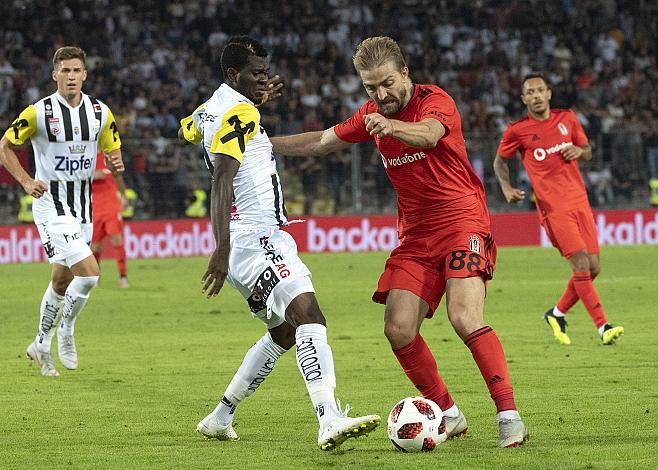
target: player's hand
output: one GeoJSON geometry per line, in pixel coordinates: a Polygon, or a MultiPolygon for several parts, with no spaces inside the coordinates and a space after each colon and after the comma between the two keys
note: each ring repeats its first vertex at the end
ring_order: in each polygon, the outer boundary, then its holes
{"type": "Polygon", "coordinates": [[[107,169],[102,169],[100,170],[95,170],[93,180],[101,180],[106,179],[107,175],[111,174],[111,171],[107,169]]]}
{"type": "Polygon", "coordinates": [[[386,136],[392,135],[395,129],[392,121],[386,118],[378,113],[372,113],[364,116],[364,120],[366,127],[366,129],[370,134],[379,138],[382,138],[386,136]]]}
{"type": "Polygon", "coordinates": [[[47,185],[43,181],[31,179],[23,185],[23,189],[25,190],[26,194],[30,195],[35,198],[39,198],[43,196],[43,195],[48,189],[47,185]]]}
{"type": "Polygon", "coordinates": [[[120,153],[112,154],[107,155],[107,162],[111,169],[115,173],[123,173],[125,169],[120,153]]]}
{"type": "Polygon", "coordinates": [[[517,203],[521,201],[525,198],[526,192],[517,188],[510,188],[503,191],[505,197],[508,203],[512,204],[513,203],[517,203]]]}
{"type": "Polygon", "coordinates": [[[282,95],[282,91],[284,84],[282,80],[279,75],[276,75],[268,80],[267,85],[268,91],[264,92],[262,96],[261,102],[257,106],[259,107],[263,105],[268,102],[272,101],[282,95]]]}
{"type": "Polygon", "coordinates": [[[228,256],[222,254],[219,250],[215,250],[209,260],[208,267],[201,281],[203,285],[202,292],[209,298],[217,296],[223,285],[228,272],[228,256]]]}
{"type": "Polygon", "coordinates": [[[582,148],[573,145],[569,145],[561,150],[562,155],[565,160],[568,161],[576,160],[580,158],[584,152],[582,148]]]}
{"type": "Polygon", "coordinates": [[[125,195],[121,195],[120,197],[121,211],[122,212],[126,211],[129,207],[129,203],[127,197],[126,199],[125,195]]]}

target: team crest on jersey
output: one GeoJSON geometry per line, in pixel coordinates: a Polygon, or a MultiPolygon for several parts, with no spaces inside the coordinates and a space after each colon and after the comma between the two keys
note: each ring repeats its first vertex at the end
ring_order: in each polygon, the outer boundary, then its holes
{"type": "Polygon", "coordinates": [[[562,123],[558,123],[558,128],[561,134],[565,136],[568,135],[568,130],[566,126],[562,123]]]}
{"type": "Polygon", "coordinates": [[[469,242],[470,250],[471,251],[475,253],[480,254],[481,247],[480,238],[476,235],[472,235],[470,238],[469,242]]]}
{"type": "Polygon", "coordinates": [[[76,135],[80,134],[80,130],[79,127],[75,126],[73,130],[76,135]]]}
{"type": "Polygon", "coordinates": [[[50,131],[53,135],[57,135],[59,134],[61,130],[60,123],[58,118],[48,118],[48,124],[50,131]]]}
{"type": "Polygon", "coordinates": [[[96,119],[92,120],[91,129],[93,133],[97,133],[99,132],[101,123],[100,120],[96,119]]]}

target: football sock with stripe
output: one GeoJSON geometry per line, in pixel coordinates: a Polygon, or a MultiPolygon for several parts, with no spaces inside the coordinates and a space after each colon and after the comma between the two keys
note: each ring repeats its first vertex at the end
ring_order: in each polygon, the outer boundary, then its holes
{"type": "Polygon", "coordinates": [[[117,264],[120,277],[127,277],[127,271],[126,254],[124,244],[117,246],[113,247],[114,254],[117,264]]]}
{"type": "Polygon", "coordinates": [[[409,344],[397,350],[393,351],[408,378],[421,393],[424,397],[433,401],[443,410],[448,410],[455,404],[449,393],[446,385],[439,374],[435,359],[421,335],[419,333],[409,344]]]}
{"type": "Polygon", "coordinates": [[[594,287],[591,276],[589,272],[577,272],[573,274],[574,286],[580,298],[597,328],[601,327],[607,323],[606,317],[598,295],[594,287]]]}
{"type": "Polygon", "coordinates": [[[40,310],[40,317],[39,328],[36,339],[36,344],[38,349],[43,352],[49,352],[54,334],[56,329],[57,323],[61,317],[63,302],[64,304],[64,297],[55,292],[51,282],[47,288],[42,299],[40,310]]]}
{"type": "Polygon", "coordinates": [[[269,332],[262,336],[247,352],[241,364],[227,388],[221,401],[217,406],[213,413],[220,424],[226,425],[232,422],[236,408],[241,401],[253,394],[271,373],[277,361],[286,351],[283,347],[274,342],[269,332]]]}
{"type": "Polygon", "coordinates": [[[339,415],[335,400],[334,393],[336,383],[332,351],[327,341],[326,326],[319,324],[301,324],[296,330],[296,353],[297,365],[304,380],[321,428],[325,426],[339,415]]]}
{"type": "Polygon", "coordinates": [[[574,276],[571,276],[569,280],[568,284],[564,292],[556,305],[557,309],[563,314],[565,314],[576,304],[579,299],[579,297],[574,285],[574,276]]]}
{"type": "Polygon", "coordinates": [[[502,346],[496,334],[489,326],[485,326],[469,334],[463,341],[471,351],[473,357],[485,381],[496,406],[497,412],[509,410],[516,410],[514,399],[513,389],[509,375],[506,359],[502,346]]]}
{"type": "Polygon", "coordinates": [[[75,276],[69,285],[65,293],[64,304],[62,310],[62,321],[60,325],[63,334],[68,335],[74,335],[74,330],[75,322],[80,313],[88,301],[91,290],[98,284],[99,276],[75,276]]]}

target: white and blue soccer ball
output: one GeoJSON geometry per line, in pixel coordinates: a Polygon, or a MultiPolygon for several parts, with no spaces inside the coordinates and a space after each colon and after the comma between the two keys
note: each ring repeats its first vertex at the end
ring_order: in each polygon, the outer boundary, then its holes
{"type": "Polygon", "coordinates": [[[402,452],[427,452],[432,451],[441,443],[447,439],[445,420],[442,410],[435,402],[422,397],[408,397],[397,403],[390,412],[388,419],[388,435],[394,446],[402,452]]]}

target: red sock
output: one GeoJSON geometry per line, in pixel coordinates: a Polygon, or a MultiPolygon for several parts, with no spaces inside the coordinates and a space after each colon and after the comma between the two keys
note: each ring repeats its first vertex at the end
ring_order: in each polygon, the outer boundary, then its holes
{"type": "Polygon", "coordinates": [[[411,381],[422,394],[426,398],[431,400],[438,404],[441,410],[447,410],[453,406],[454,402],[448,391],[447,387],[441,378],[434,357],[419,333],[413,341],[405,346],[397,350],[393,350],[405,373],[411,381]]]}
{"type": "Polygon", "coordinates": [[[573,276],[575,289],[577,292],[579,297],[585,306],[588,312],[595,324],[597,328],[599,328],[607,323],[607,321],[598,295],[593,285],[592,279],[589,272],[576,272],[573,276]]]}
{"type": "Polygon", "coordinates": [[[126,254],[125,250],[123,245],[113,247],[115,259],[116,259],[120,276],[121,277],[126,277],[127,273],[126,254]]]}
{"type": "Polygon", "coordinates": [[[569,280],[567,287],[557,304],[557,308],[561,312],[566,314],[577,302],[579,299],[579,297],[574,286],[574,275],[569,280]]]}
{"type": "Polygon", "coordinates": [[[467,336],[464,341],[466,345],[470,349],[474,359],[479,368],[497,408],[497,412],[508,410],[516,410],[513,393],[513,389],[509,375],[506,360],[502,346],[496,334],[488,325],[475,331],[467,336]]]}

